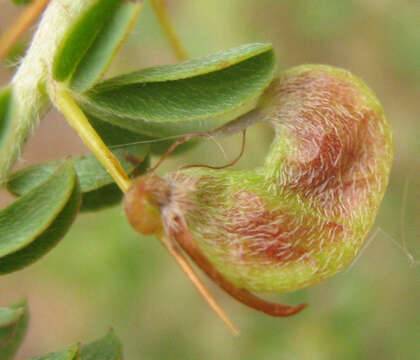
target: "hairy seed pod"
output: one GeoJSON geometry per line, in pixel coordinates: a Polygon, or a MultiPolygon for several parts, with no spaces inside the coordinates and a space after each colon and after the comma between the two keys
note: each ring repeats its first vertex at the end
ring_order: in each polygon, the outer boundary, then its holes
{"type": "MultiPolygon", "coordinates": [[[[286,292],[309,286],[333,275],[349,264],[356,255],[373,223],[386,188],[392,161],[392,136],[380,103],[372,92],[361,80],[344,70],[322,65],[305,65],[287,71],[272,83],[263,95],[257,108],[260,120],[271,125],[275,131],[275,138],[263,166],[254,170],[215,170],[202,167],[179,170],[166,176],[165,180],[149,180],[149,202],[158,206],[164,232],[176,238],[182,227],[187,228],[199,253],[194,259],[200,262],[202,257],[225,279],[239,288],[257,292],[286,292]]],[[[136,186],[144,187],[146,177],[135,184],[126,196],[126,210],[131,223],[135,226],[139,216],[147,216],[146,211],[136,212],[132,210],[136,186]]],[[[146,217],[140,222],[148,223],[146,217]]]]}

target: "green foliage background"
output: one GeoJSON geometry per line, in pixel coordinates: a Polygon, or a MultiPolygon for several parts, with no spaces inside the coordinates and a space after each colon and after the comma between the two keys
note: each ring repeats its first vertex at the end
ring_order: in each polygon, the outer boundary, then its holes
{"type": "MultiPolygon", "coordinates": [[[[310,307],[299,315],[288,319],[274,319],[245,308],[209,284],[243,333],[239,339],[233,338],[208,308],[156,240],[138,235],[129,227],[120,206],[98,213],[81,215],[68,235],[53,252],[29,268],[0,278],[0,305],[4,306],[26,295],[32,312],[29,334],[17,359],[43,354],[81,341],[86,342],[98,338],[110,327],[114,328],[124,344],[126,359],[279,359],[383,359],[414,359],[419,352],[420,313],[419,268],[410,267],[408,256],[395,244],[405,240],[412,256],[419,260],[420,221],[418,200],[420,196],[419,161],[418,94],[420,89],[419,66],[420,40],[415,18],[418,8],[414,1],[296,0],[261,0],[223,1],[168,0],[172,16],[190,56],[199,56],[247,42],[268,41],[274,44],[281,69],[304,63],[325,63],[350,69],[372,87],[384,105],[395,133],[395,162],[388,191],[367,247],[351,269],[307,290],[273,297],[286,303],[310,302],[310,307]]],[[[147,3],[135,29],[111,68],[112,74],[175,61],[147,3]]],[[[251,167],[261,163],[271,138],[268,129],[257,127],[249,135],[246,154],[238,166],[251,167]]],[[[222,163],[226,161],[211,142],[196,147],[188,154],[166,163],[163,172],[186,163],[222,163]]],[[[240,139],[221,141],[227,152],[233,156],[238,151],[240,139]]]]}

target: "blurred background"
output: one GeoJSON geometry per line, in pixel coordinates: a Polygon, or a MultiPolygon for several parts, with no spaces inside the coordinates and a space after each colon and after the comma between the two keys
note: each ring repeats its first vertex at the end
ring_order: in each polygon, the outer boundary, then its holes
{"type": "MultiPolygon", "coordinates": [[[[243,334],[235,339],[209,309],[156,239],[139,236],[130,228],[119,206],[100,212],[80,216],[67,236],[50,254],[29,268],[0,278],[0,307],[27,296],[31,312],[30,330],[17,359],[43,354],[80,341],[86,342],[102,336],[110,326],[114,328],[124,344],[125,359],[201,359],[281,359],[370,359],[393,360],[418,359],[420,352],[420,268],[411,266],[410,257],[420,259],[420,141],[419,120],[420,62],[419,2],[408,0],[256,0],[226,1],[167,0],[169,11],[184,45],[192,58],[248,42],[273,42],[277,54],[279,70],[305,63],[322,63],[347,68],[360,77],[375,91],[385,108],[395,136],[395,160],[389,187],[378,217],[361,255],[349,270],[306,290],[272,297],[279,302],[294,304],[304,301],[311,305],[298,316],[286,319],[275,319],[246,308],[206,282],[243,334]]],[[[116,58],[109,73],[114,74],[157,64],[174,63],[175,59],[147,2],[132,34],[116,58]]],[[[51,111],[30,140],[17,167],[87,152],[80,140],[57,113],[51,111]]],[[[243,168],[260,165],[271,139],[270,130],[256,126],[249,133],[246,154],[237,166],[243,168]]],[[[188,163],[222,164],[227,161],[212,142],[205,142],[186,154],[167,162],[163,171],[188,163]]],[[[6,28],[20,10],[5,0],[1,0],[0,31],[6,28]]],[[[231,158],[239,151],[240,138],[221,141],[231,158]]],[[[0,84],[6,84],[14,69],[0,66],[0,84]]],[[[0,195],[1,208],[13,200],[3,191],[0,195]]]]}

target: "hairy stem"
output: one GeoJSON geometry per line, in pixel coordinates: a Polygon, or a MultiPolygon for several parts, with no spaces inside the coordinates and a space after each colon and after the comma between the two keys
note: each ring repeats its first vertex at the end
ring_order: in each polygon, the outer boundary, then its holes
{"type": "Polygon", "coordinates": [[[41,111],[45,108],[48,98],[46,92],[46,84],[50,81],[52,63],[58,46],[67,30],[93,0],[53,0],[43,14],[42,19],[24,58],[11,83],[11,94],[7,113],[3,121],[0,139],[0,185],[4,184],[10,171],[20,154],[25,141],[39,120],[41,111]]]}

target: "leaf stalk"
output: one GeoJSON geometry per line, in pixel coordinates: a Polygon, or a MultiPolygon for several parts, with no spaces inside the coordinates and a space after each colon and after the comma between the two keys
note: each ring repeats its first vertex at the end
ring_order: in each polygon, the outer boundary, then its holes
{"type": "Polygon", "coordinates": [[[128,189],[131,183],[130,179],[123,169],[117,157],[111,152],[92,126],[86,116],[75,101],[69,92],[65,88],[61,88],[58,84],[56,95],[52,100],[65,117],[68,122],[77,132],[81,138],[113,178],[121,190],[125,193],[128,189]]]}

